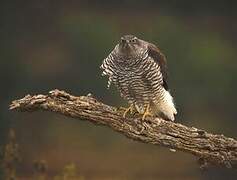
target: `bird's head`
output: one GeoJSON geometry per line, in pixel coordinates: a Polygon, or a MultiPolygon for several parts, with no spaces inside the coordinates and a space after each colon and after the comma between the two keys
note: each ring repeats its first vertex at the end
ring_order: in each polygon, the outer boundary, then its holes
{"type": "Polygon", "coordinates": [[[130,57],[135,57],[139,55],[144,51],[146,45],[145,41],[139,39],[133,35],[125,35],[123,36],[122,36],[118,45],[118,49],[119,53],[123,55],[123,56],[130,57]]]}

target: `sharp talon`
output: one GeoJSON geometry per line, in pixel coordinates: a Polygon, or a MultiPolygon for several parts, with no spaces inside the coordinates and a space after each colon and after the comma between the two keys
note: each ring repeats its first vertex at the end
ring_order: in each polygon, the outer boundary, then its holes
{"type": "Polygon", "coordinates": [[[147,115],[148,116],[152,116],[152,114],[153,113],[149,112],[150,104],[148,104],[144,113],[142,117],[143,122],[144,121],[147,115]]]}
{"type": "Polygon", "coordinates": [[[127,113],[130,112],[132,115],[133,111],[133,105],[131,105],[126,109],[125,110],[125,111],[123,115],[123,118],[125,118],[127,113]]]}
{"type": "Polygon", "coordinates": [[[128,109],[127,111],[126,109],[123,115],[123,118],[125,118],[127,113],[128,113],[128,109]]]}

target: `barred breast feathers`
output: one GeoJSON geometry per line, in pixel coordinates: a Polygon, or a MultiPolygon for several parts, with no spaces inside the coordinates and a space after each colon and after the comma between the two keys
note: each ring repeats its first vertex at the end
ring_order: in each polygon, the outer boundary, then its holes
{"type": "Polygon", "coordinates": [[[101,66],[100,67],[102,70],[103,68],[102,76],[108,75],[109,77],[108,76],[109,80],[108,78],[107,88],[109,88],[113,80],[114,77],[115,79],[116,73],[115,74],[116,65],[114,59],[115,58],[114,55],[113,51],[112,51],[107,58],[105,58],[101,66]]]}

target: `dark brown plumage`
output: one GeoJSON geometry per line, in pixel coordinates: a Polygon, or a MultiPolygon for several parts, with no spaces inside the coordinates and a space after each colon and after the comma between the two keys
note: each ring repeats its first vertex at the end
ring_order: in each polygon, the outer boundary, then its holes
{"type": "Polygon", "coordinates": [[[167,62],[165,57],[160,51],[154,44],[150,43],[148,46],[148,52],[149,56],[151,56],[157,63],[158,61],[159,66],[161,67],[161,71],[163,78],[163,85],[166,90],[168,90],[168,75],[167,62]]]}

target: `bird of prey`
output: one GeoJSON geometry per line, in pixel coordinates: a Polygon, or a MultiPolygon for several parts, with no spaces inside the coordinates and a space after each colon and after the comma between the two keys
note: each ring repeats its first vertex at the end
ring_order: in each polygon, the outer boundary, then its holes
{"type": "Polygon", "coordinates": [[[142,119],[144,120],[146,116],[156,116],[161,117],[165,119],[174,121],[175,117],[177,113],[173,100],[168,88],[167,77],[167,65],[165,56],[161,52],[158,47],[153,44],[140,39],[132,35],[124,35],[119,42],[108,56],[108,57],[103,60],[101,67],[103,71],[102,75],[108,75],[108,89],[112,83],[117,87],[122,97],[127,100],[130,106],[125,111],[123,115],[125,117],[128,112],[137,112],[142,115],[142,119]]]}

